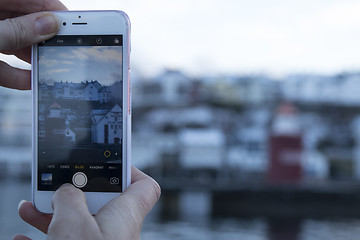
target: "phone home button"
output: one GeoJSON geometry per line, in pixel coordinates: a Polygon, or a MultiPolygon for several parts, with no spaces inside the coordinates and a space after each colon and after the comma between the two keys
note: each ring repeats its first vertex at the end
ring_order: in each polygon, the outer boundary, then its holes
{"type": "Polygon", "coordinates": [[[75,186],[76,187],[80,188],[84,187],[87,183],[87,177],[84,173],[80,172],[78,172],[74,174],[72,178],[72,181],[75,186]]]}

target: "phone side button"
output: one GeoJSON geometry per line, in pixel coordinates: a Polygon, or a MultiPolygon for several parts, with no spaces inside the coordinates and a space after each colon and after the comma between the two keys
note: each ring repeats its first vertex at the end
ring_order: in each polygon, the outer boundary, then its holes
{"type": "Polygon", "coordinates": [[[72,181],[75,187],[81,188],[85,186],[87,183],[87,177],[84,173],[80,172],[78,172],[74,174],[72,178],[72,181]]]}
{"type": "Polygon", "coordinates": [[[128,73],[128,114],[131,115],[132,109],[132,82],[131,75],[131,71],[129,68],[128,73]]]}

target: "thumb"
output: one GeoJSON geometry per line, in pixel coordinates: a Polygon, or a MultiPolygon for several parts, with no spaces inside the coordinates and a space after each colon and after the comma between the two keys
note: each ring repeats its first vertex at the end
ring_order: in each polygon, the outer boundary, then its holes
{"type": "Polygon", "coordinates": [[[39,13],[34,13],[14,18],[10,18],[2,21],[0,21],[0,50],[14,50],[26,47],[31,45],[45,40],[53,36],[58,32],[60,25],[59,20],[53,13],[47,12],[41,12],[39,13]]]}
{"type": "Polygon", "coordinates": [[[70,184],[64,184],[56,191],[54,195],[52,200],[52,204],[54,211],[53,219],[56,218],[67,218],[73,215],[91,216],[88,209],[85,194],[81,190],[76,188],[70,184]]]}
{"type": "Polygon", "coordinates": [[[56,191],[53,197],[52,203],[54,210],[53,217],[48,229],[48,236],[57,236],[56,240],[57,239],[68,239],[70,233],[72,239],[93,239],[91,238],[86,238],[82,237],[89,234],[92,226],[96,226],[96,222],[91,215],[87,207],[85,194],[81,190],[76,188],[70,184],[64,184],[56,191]]]}

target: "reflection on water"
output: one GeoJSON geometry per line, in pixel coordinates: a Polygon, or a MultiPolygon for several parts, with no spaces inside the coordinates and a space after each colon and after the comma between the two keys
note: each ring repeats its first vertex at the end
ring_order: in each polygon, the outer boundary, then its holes
{"type": "Polygon", "coordinates": [[[201,222],[185,221],[177,221],[157,223],[152,223],[148,221],[144,224],[142,239],[154,240],[157,239],[163,240],[168,239],[190,240],[195,239],[213,240],[222,239],[233,239],[256,240],[266,240],[266,222],[261,219],[244,220],[224,219],[216,220],[201,222]]]}
{"type": "MultiPolygon", "coordinates": [[[[322,220],[307,219],[301,220],[292,219],[278,220],[271,220],[260,218],[252,219],[192,219],[191,216],[184,217],[177,221],[167,221],[159,219],[157,208],[155,208],[145,221],[142,234],[142,240],[166,240],[170,239],[174,240],[218,240],[223,239],[230,240],[234,239],[255,240],[316,240],[320,239],[333,240],[352,240],[357,239],[360,234],[360,219],[344,219],[322,220]]],[[[31,186],[30,182],[7,179],[0,181],[0,189],[2,198],[0,206],[0,233],[1,239],[11,239],[14,235],[19,233],[27,235],[33,239],[45,239],[45,235],[22,222],[17,214],[17,205],[21,199],[31,199],[31,186]]]]}
{"type": "Polygon", "coordinates": [[[268,221],[268,228],[267,235],[269,240],[300,240],[299,236],[301,229],[301,221],[297,219],[273,219],[270,221],[268,221]]]}

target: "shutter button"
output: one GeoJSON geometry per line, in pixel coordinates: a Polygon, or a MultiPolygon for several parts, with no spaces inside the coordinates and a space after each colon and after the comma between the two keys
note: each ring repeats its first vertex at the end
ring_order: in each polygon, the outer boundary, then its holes
{"type": "Polygon", "coordinates": [[[73,183],[75,186],[76,187],[80,188],[84,187],[87,183],[87,177],[84,173],[80,172],[78,172],[74,174],[72,178],[73,183]]]}

